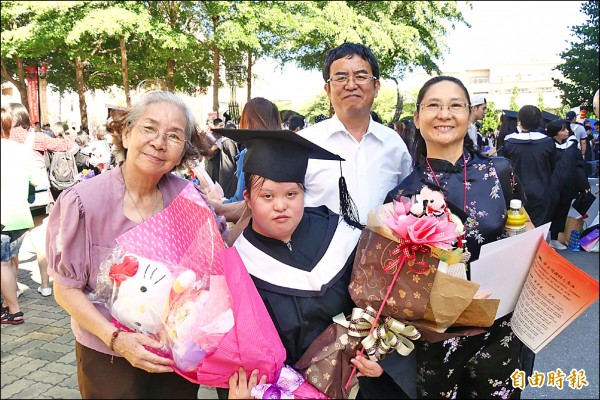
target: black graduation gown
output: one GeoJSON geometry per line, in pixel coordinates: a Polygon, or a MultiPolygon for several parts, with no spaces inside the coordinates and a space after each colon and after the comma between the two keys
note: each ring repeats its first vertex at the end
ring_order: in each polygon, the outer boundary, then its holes
{"type": "Polygon", "coordinates": [[[572,200],[576,194],[589,188],[589,184],[585,170],[585,163],[577,145],[578,143],[574,136],[569,136],[566,141],[561,144],[555,142],[557,153],[557,158],[556,167],[552,176],[553,184],[556,189],[551,201],[552,205],[551,221],[552,221],[550,229],[551,235],[551,239],[557,239],[559,233],[564,231],[566,220],[572,200]]]}
{"type": "Polygon", "coordinates": [[[237,187],[237,178],[235,174],[237,162],[238,149],[236,143],[232,140],[228,138],[223,138],[221,144],[219,151],[211,159],[207,160],[206,167],[207,174],[210,176],[213,181],[219,183],[222,188],[224,193],[224,197],[229,198],[234,195],[237,187]]]}
{"type": "MultiPolygon", "coordinates": [[[[325,206],[305,208],[304,216],[291,238],[291,251],[285,243],[262,235],[253,230],[251,222],[234,244],[251,276],[277,329],[286,351],[286,364],[293,366],[316,338],[331,324],[334,316],[342,312],[348,316],[355,306],[348,292],[348,287],[360,232],[341,221],[338,215],[325,206]],[[316,275],[306,279],[305,274],[312,271],[316,275]]],[[[397,357],[391,354],[380,363],[386,372],[379,378],[359,378],[359,398],[402,398],[402,392],[388,373],[393,374],[398,381],[410,380],[414,383],[417,378],[413,368],[406,368],[404,364],[397,362],[397,357]],[[413,371],[411,379],[408,370],[413,371]]]]}
{"type": "Polygon", "coordinates": [[[551,220],[552,206],[549,200],[557,189],[552,184],[552,176],[556,162],[556,150],[553,139],[539,132],[522,132],[520,133],[513,133],[505,137],[501,155],[510,160],[514,172],[518,177],[523,185],[527,199],[525,208],[535,226],[539,226],[551,220]]]}
{"type": "Polygon", "coordinates": [[[332,318],[339,313],[350,314],[354,305],[348,293],[348,286],[357,243],[360,232],[339,223],[339,216],[323,206],[316,208],[305,208],[304,216],[291,238],[291,252],[286,244],[281,241],[263,236],[252,229],[251,222],[234,245],[237,249],[252,278],[279,333],[287,353],[286,364],[294,365],[317,336],[325,330],[332,322],[332,318]],[[337,230],[339,243],[342,226],[350,236],[345,236],[344,247],[330,248],[337,230]],[[317,269],[318,263],[326,257],[336,265],[322,265],[317,269]],[[313,277],[302,279],[312,273],[313,277]]]}

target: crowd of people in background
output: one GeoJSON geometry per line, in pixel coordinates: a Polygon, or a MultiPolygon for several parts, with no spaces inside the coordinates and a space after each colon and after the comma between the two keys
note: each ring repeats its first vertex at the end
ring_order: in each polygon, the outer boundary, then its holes
{"type": "MultiPolygon", "coordinates": [[[[558,251],[567,248],[556,240],[564,228],[571,202],[577,194],[591,190],[587,178],[598,176],[598,121],[578,124],[576,112],[546,122],[540,109],[530,104],[501,114],[499,130],[481,129],[488,105],[485,96],[473,95],[459,79],[445,76],[431,78],[420,90],[414,115],[386,125],[372,108],[381,85],[378,61],[371,51],[361,44],[345,43],[330,51],[323,65],[324,88],[334,112],[330,116],[320,115],[312,120],[296,112],[278,109],[272,101],[259,97],[247,101],[238,122],[228,116],[208,118],[203,126],[196,122],[187,104],[170,92],[149,92],[130,108],[109,111],[106,125],[89,134],[84,126],[78,131],[61,122],[41,125],[31,121],[23,105],[2,106],[2,324],[24,324],[26,311],[19,308],[18,254],[25,235],[30,232],[41,274],[40,295],[49,297],[53,291],[49,275],[53,277],[55,299],[72,317],[76,343],[79,383],[83,398],[96,397],[147,398],[162,393],[169,397],[196,398],[197,386],[172,373],[170,361],[146,349],[161,348],[161,344],[138,333],[115,332],[106,310],[90,302],[85,295],[95,288],[100,255],[80,251],[92,247],[110,248],[119,235],[155,216],[168,206],[188,182],[193,182],[206,200],[228,246],[236,246],[248,256],[262,251],[271,271],[297,269],[301,274],[311,270],[323,254],[338,254],[315,289],[289,280],[271,280],[263,265],[255,265],[252,257],[244,259],[284,343],[291,366],[339,312],[350,313],[353,305],[346,289],[360,231],[365,226],[370,211],[405,194],[417,192],[425,178],[445,189],[450,202],[463,205],[463,194],[477,207],[465,210],[478,228],[467,229],[466,242],[473,262],[483,244],[500,239],[505,220],[507,199],[521,199],[531,227],[551,222],[550,245],[558,251]],[[501,197],[490,197],[499,158],[506,161],[512,184],[501,197]],[[53,168],[74,168],[74,175],[62,185],[57,184],[53,168]],[[28,187],[45,201],[34,206],[28,202],[28,187]],[[273,224],[273,212],[286,212],[286,223],[273,224]],[[295,156],[297,149],[309,147],[312,155],[295,156]]],[[[377,363],[359,354],[351,362],[359,369],[360,398],[436,398],[444,394],[459,397],[491,397],[500,385],[516,398],[520,391],[509,386],[509,375],[516,369],[530,370],[532,358],[510,328],[510,314],[495,322],[487,335],[460,338],[459,342],[419,345],[409,358],[392,355],[377,363]]],[[[219,398],[242,398],[241,387],[247,388],[245,373],[230,381],[236,391],[218,390],[219,398]]]]}

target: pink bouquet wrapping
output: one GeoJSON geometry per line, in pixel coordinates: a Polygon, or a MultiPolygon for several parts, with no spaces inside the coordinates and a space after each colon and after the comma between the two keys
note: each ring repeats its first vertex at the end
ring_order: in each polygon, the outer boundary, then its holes
{"type": "Polygon", "coordinates": [[[193,185],[188,184],[169,206],[157,215],[117,238],[118,247],[110,258],[103,263],[98,279],[97,299],[104,299],[115,320],[115,325],[143,333],[164,343],[163,355],[175,361],[174,370],[190,381],[209,386],[227,388],[230,376],[242,366],[247,370],[259,369],[261,375],[266,374],[269,382],[274,381],[285,360],[285,351],[268,313],[252,281],[235,249],[226,249],[217,226],[212,212],[193,185]]]}

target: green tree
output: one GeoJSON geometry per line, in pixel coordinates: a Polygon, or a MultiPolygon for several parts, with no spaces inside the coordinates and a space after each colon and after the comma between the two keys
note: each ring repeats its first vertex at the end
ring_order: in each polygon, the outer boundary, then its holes
{"type": "Polygon", "coordinates": [[[1,37],[1,74],[2,82],[10,82],[16,87],[19,92],[22,104],[28,109],[26,75],[26,68],[30,65],[37,64],[40,60],[40,56],[44,54],[44,44],[40,37],[36,35],[32,41],[32,32],[27,28],[30,22],[33,18],[33,13],[28,5],[21,2],[7,1],[2,1],[0,5],[1,37]]]}
{"type": "Polygon", "coordinates": [[[386,125],[391,122],[394,116],[397,102],[397,94],[396,90],[382,85],[375,100],[373,105],[372,110],[375,111],[382,121],[386,125]]]}
{"type": "Polygon", "coordinates": [[[325,91],[323,91],[317,95],[312,100],[306,101],[308,102],[299,108],[299,113],[303,115],[307,118],[310,123],[314,123],[314,118],[318,115],[322,114],[323,115],[329,116],[330,102],[328,97],[325,91]]]}
{"type": "Polygon", "coordinates": [[[541,89],[539,90],[538,91],[538,108],[541,110],[539,111],[544,111],[545,109],[545,107],[542,93],[541,89]]]}
{"type": "MultiPolygon", "coordinates": [[[[284,63],[293,62],[302,68],[310,70],[321,70],[325,59],[330,50],[345,41],[363,43],[372,50],[379,61],[381,77],[401,80],[405,73],[412,71],[417,67],[421,67],[428,73],[441,73],[437,63],[447,49],[445,38],[457,23],[466,23],[455,2],[447,1],[426,2],[420,1],[354,1],[336,2],[316,1],[314,2],[290,2],[291,4],[302,3],[295,14],[290,15],[290,20],[300,23],[292,27],[286,38],[273,48],[272,55],[284,63]]],[[[398,108],[400,98],[396,96],[398,108]]]]}
{"type": "Polygon", "coordinates": [[[599,64],[599,52],[600,10],[600,1],[587,1],[581,5],[580,11],[587,16],[586,20],[583,24],[572,27],[571,31],[578,41],[569,42],[570,48],[559,54],[565,62],[553,68],[563,73],[564,80],[553,78],[554,84],[562,93],[562,103],[574,107],[580,106],[592,110],[592,100],[595,92],[600,87],[599,64]]]}
{"type": "Polygon", "coordinates": [[[61,92],[74,90],[79,94],[82,125],[87,126],[87,113],[85,101],[85,92],[91,89],[105,89],[115,84],[124,87],[128,99],[130,85],[152,78],[164,79],[171,90],[176,88],[187,93],[193,92],[211,82],[206,72],[208,65],[207,51],[189,31],[195,31],[188,2],[169,2],[171,7],[160,8],[161,2],[74,1],[70,2],[2,2],[2,79],[13,81],[21,93],[21,75],[20,66],[33,62],[46,61],[49,65],[48,82],[61,92]]]}
{"type": "Polygon", "coordinates": [[[213,109],[218,109],[218,89],[221,85],[221,74],[245,62],[249,98],[252,84],[252,65],[261,57],[275,57],[283,63],[292,62],[305,69],[320,69],[328,51],[344,41],[361,42],[370,47],[379,60],[382,77],[401,79],[406,72],[420,66],[429,72],[440,72],[437,63],[446,49],[445,38],[456,23],[466,23],[455,2],[386,1],[382,2],[352,1],[340,2],[306,1],[289,2],[227,1],[195,1],[184,2],[144,1],[2,2],[2,79],[13,81],[23,96],[25,89],[23,66],[33,61],[48,60],[52,71],[48,79],[59,91],[76,90],[84,107],[84,91],[117,84],[125,89],[148,78],[164,78],[169,89],[192,93],[213,82],[213,109]],[[75,73],[62,74],[70,69],[75,73]]]}
{"type": "Polygon", "coordinates": [[[519,112],[519,106],[517,100],[519,95],[519,91],[517,86],[515,86],[512,91],[511,96],[509,102],[509,109],[515,111],[519,112]]]}
{"type": "Polygon", "coordinates": [[[482,133],[484,133],[491,129],[494,133],[498,128],[499,124],[499,117],[500,111],[496,109],[495,103],[490,100],[487,104],[487,108],[486,113],[483,119],[481,130],[482,133]]]}
{"type": "Polygon", "coordinates": [[[115,9],[109,6],[108,2],[83,2],[12,2],[8,4],[3,3],[2,10],[3,18],[5,13],[10,17],[2,21],[2,57],[4,66],[15,66],[18,68],[4,68],[3,79],[10,80],[19,75],[18,59],[25,59],[31,63],[48,62],[49,70],[47,81],[61,92],[68,90],[77,92],[79,96],[81,122],[82,126],[87,126],[87,109],[85,101],[85,91],[92,89],[104,89],[120,81],[121,69],[113,54],[119,47],[116,39],[111,37],[110,32],[121,32],[125,26],[124,22],[136,19],[137,15],[122,8],[115,9]],[[4,60],[16,61],[13,64],[4,60]]]}

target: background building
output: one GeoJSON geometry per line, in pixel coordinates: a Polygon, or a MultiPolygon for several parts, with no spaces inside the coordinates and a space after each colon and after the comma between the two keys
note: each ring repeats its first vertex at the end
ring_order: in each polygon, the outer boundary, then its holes
{"type": "MultiPolygon", "coordinates": [[[[483,95],[487,100],[495,103],[496,109],[509,109],[510,101],[514,87],[517,87],[519,93],[516,100],[519,107],[528,104],[538,106],[540,93],[542,97],[545,111],[555,111],[562,106],[560,97],[561,92],[553,86],[552,78],[563,79],[562,73],[552,69],[562,61],[558,58],[541,58],[524,61],[517,60],[469,69],[447,71],[443,71],[443,75],[449,75],[460,79],[465,85],[471,94],[483,95]]],[[[403,89],[410,93],[417,91],[432,75],[428,75],[423,72],[416,72],[403,82],[403,89]]]]}

